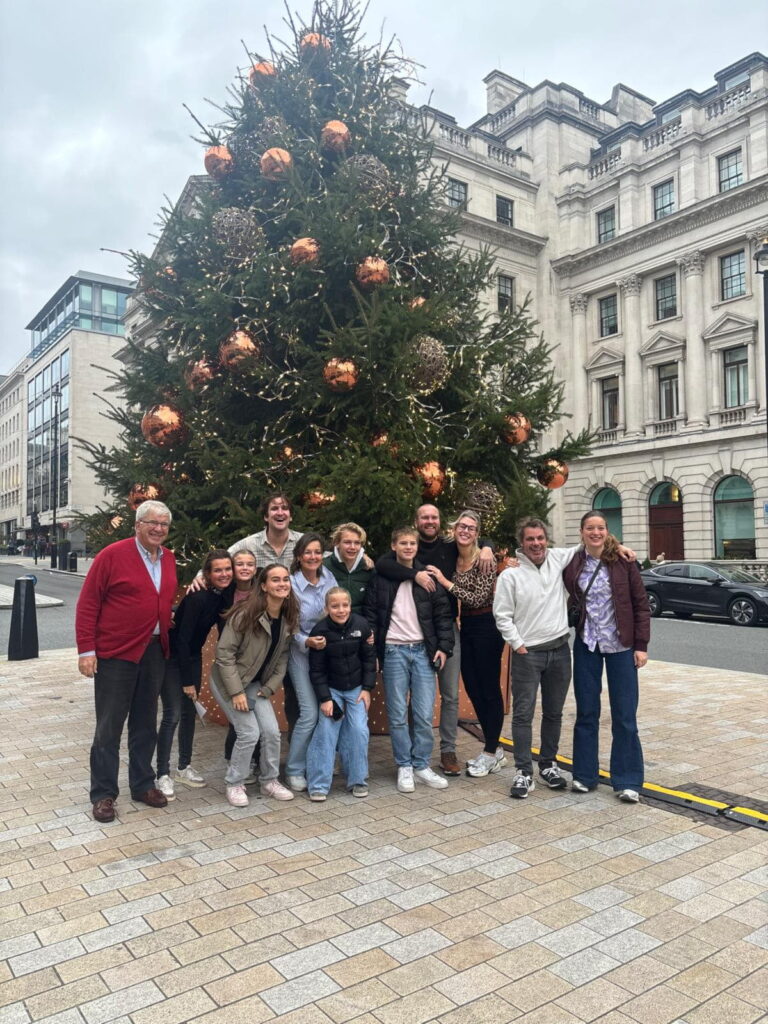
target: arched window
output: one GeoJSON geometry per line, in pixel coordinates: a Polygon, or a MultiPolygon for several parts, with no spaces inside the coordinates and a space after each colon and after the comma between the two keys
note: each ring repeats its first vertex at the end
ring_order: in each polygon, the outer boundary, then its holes
{"type": "Polygon", "coordinates": [[[756,549],[755,542],[754,496],[752,488],[748,481],[739,476],[728,476],[719,482],[714,492],[715,556],[719,558],[732,559],[745,559],[755,558],[756,549]]]}
{"type": "Polygon", "coordinates": [[[680,490],[674,483],[667,482],[663,482],[656,485],[653,490],[650,497],[650,506],[670,506],[677,505],[682,503],[682,498],[680,490]]]}
{"type": "Polygon", "coordinates": [[[622,502],[619,494],[614,488],[606,487],[599,490],[595,495],[593,502],[593,508],[600,511],[605,518],[609,530],[617,539],[622,540],[622,502]]]}
{"type": "Polygon", "coordinates": [[[649,498],[649,558],[654,559],[663,555],[666,560],[679,560],[684,558],[683,499],[681,491],[675,483],[662,481],[653,488],[649,498]]]}

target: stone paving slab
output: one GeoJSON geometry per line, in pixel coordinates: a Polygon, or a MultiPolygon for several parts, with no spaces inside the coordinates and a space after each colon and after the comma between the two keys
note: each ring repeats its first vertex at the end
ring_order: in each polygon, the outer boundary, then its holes
{"type": "MultiPolygon", "coordinates": [[[[418,787],[413,796],[396,793],[388,738],[372,739],[370,797],[358,801],[336,786],[326,804],[270,802],[253,792],[249,808],[232,809],[223,798],[223,728],[199,728],[195,762],[210,780],[206,789],[184,789],[166,809],[154,811],[120,796],[119,821],[107,826],[92,822],[87,801],[87,766],[92,727],[92,684],[78,676],[73,650],[0,666],[0,1022],[76,1024],[258,1024],[420,1024],[579,1024],[725,1024],[765,1020],[768,1003],[768,832],[672,813],[655,803],[620,805],[606,786],[585,797],[537,788],[526,802],[508,799],[511,767],[484,779],[455,778],[444,792],[418,787]]],[[[642,675],[641,725],[650,779],[673,788],[689,782],[766,800],[766,682],[755,676],[652,662],[642,675]]],[[[475,755],[478,741],[461,733],[459,757],[475,755]]],[[[573,706],[568,700],[562,753],[569,754],[573,706]]]]}
{"type": "MultiPolygon", "coordinates": [[[[0,609],[13,609],[14,587],[4,585],[0,585],[0,609]]],[[[63,600],[38,593],[35,591],[35,603],[36,607],[47,607],[60,606],[64,604],[63,600]]]]}

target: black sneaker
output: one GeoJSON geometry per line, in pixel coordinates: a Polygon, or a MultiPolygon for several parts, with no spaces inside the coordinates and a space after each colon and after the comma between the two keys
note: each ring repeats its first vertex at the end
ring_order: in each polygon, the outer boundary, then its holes
{"type": "Polygon", "coordinates": [[[526,799],[530,791],[535,790],[535,783],[532,776],[521,771],[517,771],[514,778],[510,793],[510,797],[518,799],[526,799]]]}
{"type": "Polygon", "coordinates": [[[539,772],[540,776],[545,782],[550,789],[557,790],[561,790],[566,788],[567,784],[566,780],[561,773],[559,768],[555,763],[547,767],[541,768],[539,772]]]}

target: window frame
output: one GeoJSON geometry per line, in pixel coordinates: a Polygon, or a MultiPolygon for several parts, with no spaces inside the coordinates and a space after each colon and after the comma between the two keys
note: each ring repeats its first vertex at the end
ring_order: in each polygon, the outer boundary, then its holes
{"type": "Polygon", "coordinates": [[[503,313],[514,308],[515,277],[500,272],[497,276],[497,313],[503,313]],[[509,287],[508,292],[503,289],[502,282],[509,283],[509,287]]]}
{"type": "Polygon", "coordinates": [[[612,204],[596,212],[596,221],[597,243],[602,244],[615,238],[616,234],[616,205],[612,204]],[[610,229],[603,229],[602,218],[609,214],[611,215],[610,229]]]}
{"type": "Polygon", "coordinates": [[[654,312],[655,322],[660,322],[678,316],[677,297],[677,276],[674,272],[654,279],[654,312]],[[671,293],[664,295],[660,295],[660,285],[670,282],[673,285],[671,293]],[[672,299],[672,306],[671,310],[662,314],[663,302],[669,302],[670,298],[672,299]]]}
{"type": "Polygon", "coordinates": [[[598,299],[597,307],[598,319],[598,333],[600,338],[611,337],[619,334],[618,309],[618,293],[613,293],[598,299]],[[611,321],[604,311],[605,304],[613,302],[612,322],[614,329],[609,329],[611,321]]]}
{"type": "Polygon", "coordinates": [[[722,350],[723,396],[723,408],[727,410],[742,408],[749,402],[749,347],[746,343],[722,350]],[[729,400],[732,379],[735,383],[735,393],[737,401],[733,402],[729,400]],[[743,351],[743,357],[729,362],[729,355],[743,351]]]}
{"type": "Polygon", "coordinates": [[[658,416],[659,422],[674,421],[679,415],[680,410],[679,401],[679,363],[675,361],[658,365],[656,368],[657,384],[658,416]],[[669,367],[674,367],[674,374],[662,375],[669,367]]]}
{"type": "Polygon", "coordinates": [[[466,211],[468,206],[468,183],[454,178],[447,178],[446,195],[446,200],[450,208],[466,211]]]}
{"type": "Polygon", "coordinates": [[[653,214],[654,221],[662,220],[676,212],[675,178],[673,177],[667,179],[652,186],[653,214]],[[662,195],[671,195],[671,205],[667,202],[660,202],[659,200],[662,195]],[[668,190],[668,192],[663,194],[661,190],[668,190]]]}
{"type": "Polygon", "coordinates": [[[741,185],[744,181],[744,173],[742,151],[742,147],[739,146],[717,157],[717,170],[718,192],[723,193],[741,185]],[[725,166],[727,171],[729,168],[724,163],[733,157],[736,157],[737,174],[724,177],[723,172],[725,166]]]}
{"type": "Polygon", "coordinates": [[[747,292],[746,277],[746,250],[742,248],[723,255],[719,257],[719,281],[720,301],[723,302],[746,296],[747,292]],[[730,272],[729,261],[733,260],[738,259],[740,264],[739,271],[735,274],[730,272]],[[741,290],[736,291],[732,282],[739,281],[741,290]],[[728,273],[725,272],[728,266],[728,273]]]}
{"type": "Polygon", "coordinates": [[[509,227],[514,227],[514,201],[507,197],[497,194],[496,195],[496,222],[509,227]],[[506,205],[508,208],[508,215],[500,214],[500,206],[506,205]]]}
{"type": "Polygon", "coordinates": [[[620,383],[618,375],[612,375],[600,379],[601,419],[601,428],[604,432],[617,430],[619,425],[619,393],[620,383]]]}

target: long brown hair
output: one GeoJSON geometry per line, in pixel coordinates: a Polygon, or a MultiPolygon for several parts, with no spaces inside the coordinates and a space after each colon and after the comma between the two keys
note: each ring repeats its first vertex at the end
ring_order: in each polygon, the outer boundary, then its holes
{"type": "MultiPolygon", "coordinates": [[[[619,556],[617,539],[609,532],[606,537],[600,561],[607,563],[615,562],[619,556]]],[[[580,532],[583,528],[585,523],[590,519],[596,517],[602,519],[607,529],[608,525],[607,520],[603,513],[598,510],[592,510],[583,515],[580,521],[580,532]]]]}
{"type": "MultiPolygon", "coordinates": [[[[272,563],[260,570],[254,582],[253,589],[247,598],[240,604],[235,606],[226,613],[227,618],[232,618],[232,625],[238,632],[243,633],[256,631],[261,617],[267,609],[267,597],[263,587],[271,571],[278,569],[288,572],[283,565],[272,563]]],[[[292,588],[282,602],[280,613],[292,633],[297,630],[299,619],[299,606],[292,588]]]]}

